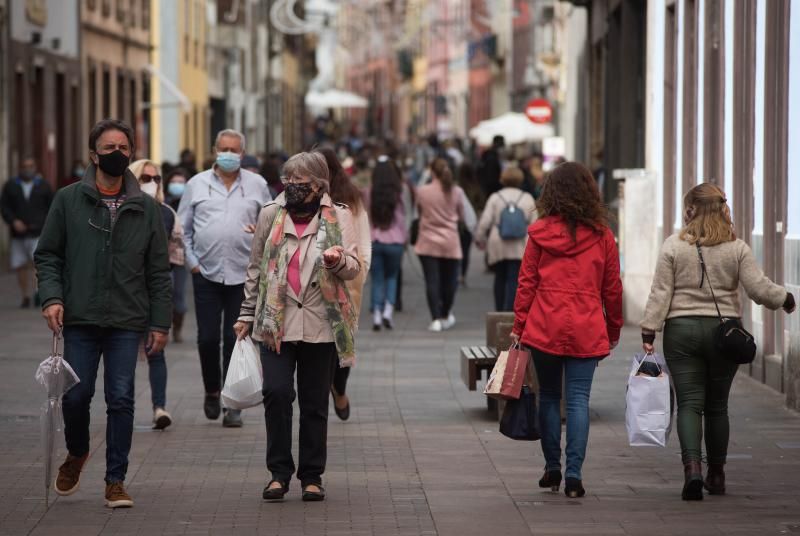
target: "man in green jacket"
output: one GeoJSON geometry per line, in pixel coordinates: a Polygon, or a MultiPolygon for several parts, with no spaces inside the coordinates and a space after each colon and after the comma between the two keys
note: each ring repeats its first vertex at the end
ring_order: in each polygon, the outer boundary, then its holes
{"type": "Polygon", "coordinates": [[[107,409],[105,499],[108,507],[130,507],[134,503],[123,487],[132,439],[134,407],[134,376],[139,345],[147,333],[145,348],[148,354],[155,354],[164,348],[171,323],[171,284],[166,235],[159,208],[155,201],[140,191],[137,180],[127,168],[134,145],[133,131],[125,122],[110,119],[98,122],[91,131],[89,141],[91,164],[87,169],[82,181],[63,188],[55,196],[34,256],[39,280],[39,292],[48,326],[57,334],[64,330],[64,356],[81,381],[62,397],[66,444],[69,453],[57,476],[54,488],[60,496],[77,492],[81,471],[89,455],[89,427],[90,407],[101,354],[104,361],[104,384],[107,409]]]}

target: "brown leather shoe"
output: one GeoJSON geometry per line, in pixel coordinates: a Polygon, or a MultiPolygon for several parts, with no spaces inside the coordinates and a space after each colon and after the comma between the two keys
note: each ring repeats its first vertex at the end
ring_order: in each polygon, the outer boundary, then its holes
{"type": "Polygon", "coordinates": [[[704,484],[705,489],[712,495],[725,495],[725,481],[724,464],[715,464],[709,463],[707,475],[704,484]]]}
{"type": "Polygon", "coordinates": [[[122,482],[107,483],[105,492],[106,506],[112,508],[129,507],[133,507],[133,501],[126,491],[122,482]]]}
{"type": "Polygon", "coordinates": [[[57,494],[63,496],[67,496],[76,492],[79,488],[80,474],[84,465],[89,457],[88,453],[83,456],[79,457],[68,455],[64,463],[59,468],[58,474],[56,478],[54,487],[57,494]]]}
{"type": "Polygon", "coordinates": [[[703,486],[702,467],[700,461],[689,461],[684,464],[685,481],[682,492],[682,500],[703,500],[703,486]]]}

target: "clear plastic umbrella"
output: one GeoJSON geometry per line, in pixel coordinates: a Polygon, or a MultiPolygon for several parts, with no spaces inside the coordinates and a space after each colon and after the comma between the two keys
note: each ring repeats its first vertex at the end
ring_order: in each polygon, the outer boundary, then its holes
{"type": "Polygon", "coordinates": [[[44,387],[47,393],[47,399],[41,410],[41,430],[42,444],[44,451],[44,476],[46,507],[49,507],[49,491],[53,481],[53,474],[56,438],[63,426],[62,405],[61,396],[80,381],[75,372],[63,358],[61,347],[62,336],[60,331],[53,336],[53,346],[51,355],[38,366],[35,376],[36,381],[44,387]]]}

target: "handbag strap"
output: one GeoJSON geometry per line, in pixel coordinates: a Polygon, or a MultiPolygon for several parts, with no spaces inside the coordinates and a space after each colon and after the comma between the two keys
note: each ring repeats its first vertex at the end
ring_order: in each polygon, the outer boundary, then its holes
{"type": "Polygon", "coordinates": [[[723,319],[718,305],[710,278],[708,274],[706,266],[699,243],[695,243],[696,247],[700,261],[701,265],[701,280],[699,288],[702,288],[704,279],[707,279],[712,296],[718,316],[721,323],[723,319]]]}

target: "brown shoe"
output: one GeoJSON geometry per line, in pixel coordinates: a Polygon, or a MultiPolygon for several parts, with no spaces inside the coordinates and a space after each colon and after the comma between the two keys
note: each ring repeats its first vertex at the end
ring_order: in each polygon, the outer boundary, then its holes
{"type": "Polygon", "coordinates": [[[84,465],[89,457],[88,453],[83,456],[79,457],[68,455],[64,463],[59,468],[58,474],[56,478],[54,487],[57,494],[63,496],[67,496],[76,492],[79,488],[80,474],[84,465]]]}
{"type": "Polygon", "coordinates": [[[106,502],[106,506],[112,508],[129,507],[133,507],[133,501],[129,494],[126,492],[122,482],[113,482],[106,485],[105,496],[106,502]]]}

